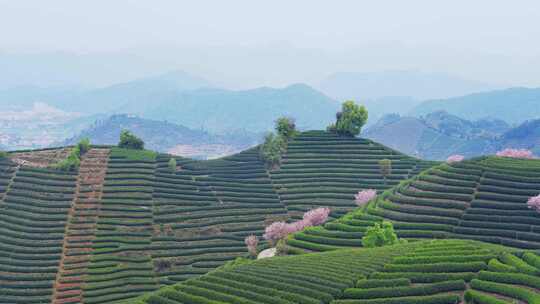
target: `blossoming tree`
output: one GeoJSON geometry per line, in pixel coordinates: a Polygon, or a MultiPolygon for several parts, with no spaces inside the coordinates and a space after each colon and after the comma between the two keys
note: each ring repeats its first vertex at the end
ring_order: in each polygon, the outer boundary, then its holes
{"type": "Polygon", "coordinates": [[[376,190],[372,189],[367,189],[365,190],[359,191],[355,196],[355,202],[357,206],[362,207],[375,197],[376,197],[377,194],[376,190]]]}
{"type": "Polygon", "coordinates": [[[526,159],[530,159],[534,158],[532,151],[525,149],[517,149],[507,148],[496,153],[497,156],[504,157],[519,158],[526,159]]]}
{"type": "Polygon", "coordinates": [[[257,257],[258,252],[257,247],[259,241],[256,235],[250,235],[246,237],[244,241],[251,256],[256,257],[257,257]]]}
{"type": "Polygon", "coordinates": [[[298,232],[308,227],[320,225],[327,221],[328,217],[330,213],[330,209],[325,207],[321,207],[308,211],[303,215],[303,219],[301,220],[290,223],[280,222],[275,222],[270,225],[266,227],[263,237],[271,243],[271,245],[274,245],[281,240],[283,240],[290,234],[298,232]]]}
{"type": "Polygon", "coordinates": [[[464,160],[464,156],[459,154],[456,154],[449,156],[446,161],[449,164],[460,162],[464,160]]]}
{"type": "Polygon", "coordinates": [[[539,195],[532,197],[529,198],[527,202],[528,207],[535,210],[540,213],[540,193],[539,195]]]}

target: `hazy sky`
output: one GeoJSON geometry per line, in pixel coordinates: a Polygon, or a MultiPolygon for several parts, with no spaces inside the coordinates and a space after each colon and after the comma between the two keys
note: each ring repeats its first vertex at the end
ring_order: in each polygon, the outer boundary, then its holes
{"type": "Polygon", "coordinates": [[[180,68],[229,86],[238,88],[265,85],[279,86],[292,82],[314,82],[331,73],[342,71],[372,71],[406,69],[446,72],[466,78],[501,84],[540,86],[540,1],[453,0],[443,1],[424,0],[388,1],[329,1],[305,0],[239,1],[235,0],[151,1],[105,0],[80,1],[74,0],[48,1],[0,0],[0,51],[9,54],[58,51],[89,55],[100,54],[128,54],[141,60],[141,73],[180,68]]]}

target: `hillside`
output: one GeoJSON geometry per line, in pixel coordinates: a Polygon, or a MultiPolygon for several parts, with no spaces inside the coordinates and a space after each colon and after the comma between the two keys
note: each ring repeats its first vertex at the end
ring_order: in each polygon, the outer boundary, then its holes
{"type": "Polygon", "coordinates": [[[504,147],[512,147],[510,141],[504,142],[499,139],[506,132],[510,132],[511,127],[502,120],[490,119],[484,119],[473,121],[466,120],[439,110],[421,117],[400,116],[395,114],[387,115],[366,130],[364,136],[371,139],[389,146],[404,153],[425,159],[442,160],[453,154],[461,154],[467,157],[474,157],[487,154],[492,154],[504,147]]]}
{"type": "Polygon", "coordinates": [[[521,123],[525,120],[532,119],[536,119],[540,117],[540,88],[509,88],[511,89],[489,91],[451,98],[426,101],[416,107],[410,114],[414,116],[425,115],[429,113],[442,110],[466,119],[473,120],[479,119],[487,117],[501,119],[511,124],[521,123]]]}
{"type": "Polygon", "coordinates": [[[147,149],[159,152],[166,152],[174,154],[179,153],[183,156],[200,159],[214,158],[228,154],[232,154],[241,151],[257,144],[262,139],[262,134],[250,134],[246,132],[240,133],[233,133],[226,135],[212,135],[207,132],[187,128],[183,126],[163,121],[152,120],[124,114],[117,114],[96,122],[90,127],[84,130],[74,137],[68,139],[56,146],[72,145],[84,138],[89,138],[92,143],[100,145],[113,145],[117,144],[119,136],[122,130],[129,130],[141,138],[145,143],[147,149]]]}
{"type": "Polygon", "coordinates": [[[5,159],[1,161],[0,214],[1,223],[0,264],[3,285],[0,303],[67,303],[109,303],[138,296],[149,291],[203,274],[237,257],[245,255],[244,237],[249,234],[261,235],[266,224],[272,221],[298,217],[301,211],[318,206],[332,206],[334,219],[354,209],[353,196],[359,189],[369,186],[382,191],[432,165],[406,156],[369,140],[339,137],[323,132],[305,132],[292,141],[281,169],[268,173],[258,156],[258,150],[252,149],[218,160],[200,161],[177,157],[177,169],[173,173],[167,165],[171,155],[106,147],[95,147],[83,157],[80,170],[73,173],[33,167],[27,165],[43,167],[65,157],[66,149],[59,151],[53,149],[34,152],[15,153],[11,155],[21,166],[5,159]],[[395,170],[385,183],[379,171],[377,161],[383,158],[393,159],[395,170]]]}
{"type": "Polygon", "coordinates": [[[418,242],[381,248],[363,249],[348,249],[322,253],[240,262],[223,267],[204,276],[181,283],[144,296],[134,303],[140,304],[183,303],[240,303],[244,304],[265,303],[281,303],[382,304],[420,304],[424,303],[449,304],[465,303],[464,298],[475,303],[539,303],[540,294],[536,292],[540,284],[538,279],[540,256],[536,254],[516,252],[478,242],[459,240],[452,241],[440,240],[418,242]]]}
{"type": "Polygon", "coordinates": [[[503,121],[494,119],[484,119],[473,121],[465,120],[445,112],[435,112],[419,118],[407,116],[400,116],[395,114],[387,115],[374,125],[370,127],[364,132],[364,136],[407,154],[416,156],[425,159],[443,160],[454,154],[460,154],[469,158],[493,154],[505,148],[522,148],[532,150],[536,155],[540,154],[540,119],[526,121],[515,127],[511,127],[503,121]]]}
{"type": "Polygon", "coordinates": [[[492,157],[484,157],[451,165],[444,164],[434,167],[386,192],[365,210],[357,210],[336,221],[325,224],[324,228],[309,229],[295,235],[289,243],[295,247],[317,251],[330,250],[342,247],[357,246],[357,240],[368,227],[378,221],[385,219],[392,221],[399,236],[406,238],[463,238],[527,249],[540,249],[540,214],[526,206],[527,199],[540,193],[540,176],[538,172],[540,160],[526,160],[492,157]]]}

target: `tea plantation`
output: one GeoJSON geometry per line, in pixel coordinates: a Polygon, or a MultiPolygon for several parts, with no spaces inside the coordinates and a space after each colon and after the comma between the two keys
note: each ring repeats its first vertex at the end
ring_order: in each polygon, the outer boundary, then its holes
{"type": "Polygon", "coordinates": [[[431,168],[412,179],[406,181],[386,192],[364,210],[357,210],[338,220],[328,223],[323,227],[312,228],[295,235],[289,243],[299,248],[317,251],[330,250],[341,247],[358,246],[364,231],[375,222],[385,219],[393,222],[399,237],[415,239],[432,238],[461,238],[472,239],[524,249],[540,249],[540,213],[528,208],[526,203],[529,197],[537,195],[540,191],[540,161],[494,157],[484,157],[451,165],[444,164],[431,168]]]}
{"type": "Polygon", "coordinates": [[[198,278],[164,288],[157,292],[146,295],[133,302],[141,304],[206,303],[330,303],[334,304],[359,303],[407,303],[452,304],[463,303],[464,299],[477,303],[540,303],[540,295],[537,291],[540,286],[540,256],[531,252],[517,251],[474,241],[458,240],[434,240],[376,248],[335,250],[331,252],[272,258],[255,261],[239,261],[218,269],[198,278]]]}
{"type": "MultiPolygon", "coordinates": [[[[33,161],[16,162],[3,157],[0,162],[0,303],[379,303],[459,303],[464,296],[479,303],[536,303],[538,256],[531,250],[540,249],[540,217],[525,205],[527,198],[540,192],[540,161],[485,157],[450,165],[418,160],[366,139],[343,137],[320,131],[308,131],[290,141],[279,168],[268,170],[256,147],[218,160],[200,161],[142,150],[130,150],[106,146],[93,147],[82,158],[79,170],[71,172],[30,166],[40,161],[29,150],[23,153],[33,161]],[[235,260],[248,255],[243,239],[250,234],[262,236],[265,226],[275,221],[290,221],[300,218],[304,211],[320,206],[331,208],[331,221],[290,236],[288,243],[296,254],[320,250],[326,252],[274,258],[257,261],[235,260]],[[376,249],[361,249],[361,239],[367,227],[384,219],[392,221],[400,237],[409,239],[410,243],[376,249]],[[365,208],[355,210],[354,194],[369,187],[383,194],[365,208]],[[379,160],[391,159],[391,171],[386,175],[381,171],[379,160]],[[424,241],[429,238],[465,238],[470,240],[424,241]]],[[[263,242],[258,249],[268,248],[263,242]]]]}

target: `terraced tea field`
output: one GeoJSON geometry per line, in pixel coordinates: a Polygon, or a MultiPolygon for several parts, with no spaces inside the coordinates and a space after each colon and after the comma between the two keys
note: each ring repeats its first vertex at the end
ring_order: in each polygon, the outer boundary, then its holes
{"type": "Polygon", "coordinates": [[[451,304],[464,303],[464,298],[481,303],[540,303],[539,286],[540,256],[534,253],[513,252],[507,249],[474,241],[456,240],[438,240],[412,243],[379,248],[361,249],[343,249],[329,252],[276,258],[232,264],[211,272],[204,276],[171,286],[142,297],[135,302],[140,304],[207,303],[327,303],[340,304],[409,303],[420,304],[424,303],[451,304]]]}
{"type": "Polygon", "coordinates": [[[337,136],[331,133],[316,131],[309,131],[301,134],[293,139],[289,144],[281,167],[277,170],[271,172],[271,178],[282,200],[292,217],[297,218],[305,211],[320,206],[331,207],[333,217],[340,217],[355,207],[354,202],[354,194],[363,189],[375,189],[380,192],[398,184],[402,180],[412,177],[425,169],[437,164],[436,162],[422,161],[410,157],[367,139],[362,139],[337,136]],[[392,168],[391,173],[388,177],[384,178],[380,171],[379,160],[388,159],[392,161],[392,168]]]}
{"type": "MultiPolygon", "coordinates": [[[[247,254],[244,239],[249,234],[262,235],[265,226],[274,221],[297,219],[306,210],[321,206],[332,208],[331,217],[339,219],[294,235],[289,244],[301,250],[321,251],[360,246],[360,240],[367,226],[385,218],[393,221],[400,236],[412,239],[439,238],[469,238],[519,248],[538,248],[538,215],[523,205],[527,198],[540,190],[540,175],[538,161],[525,162],[496,158],[484,158],[448,166],[414,159],[368,140],[336,136],[325,132],[312,131],[301,134],[291,141],[279,169],[268,171],[255,148],[227,157],[210,161],[197,161],[176,156],[176,169],[168,166],[171,156],[147,151],[126,150],[113,147],[95,147],[82,157],[80,170],[72,173],[30,166],[52,161],[70,149],[45,150],[46,162],[26,150],[23,154],[27,162],[0,160],[0,281],[0,303],[129,303],[142,295],[152,294],[151,303],[327,303],[333,301],[381,301],[377,299],[356,299],[355,282],[361,278],[372,280],[370,275],[385,276],[387,265],[399,264],[399,258],[414,258],[408,254],[421,247],[405,244],[397,249],[335,251],[318,255],[271,259],[239,266],[239,273],[229,271],[229,267],[197,279],[226,263],[247,254]],[[367,209],[354,211],[354,193],[366,188],[373,188],[384,194],[367,209]],[[380,173],[380,159],[392,159],[392,171],[386,178],[380,173]],[[286,273],[287,277],[269,283],[278,273],[286,273]],[[296,287],[286,287],[299,278],[305,280],[296,287]],[[165,286],[168,296],[153,292],[165,286]],[[210,297],[206,290],[214,290],[210,297]]],[[[469,277],[464,279],[472,297],[487,290],[469,277]]],[[[488,251],[483,258],[499,258],[497,263],[508,264],[509,258],[500,259],[493,246],[477,245],[488,251]]],[[[463,297],[463,290],[451,289],[441,303],[463,297]]],[[[481,243],[449,241],[439,243],[458,247],[481,243]]],[[[413,291],[421,283],[409,278],[413,291]]],[[[434,244],[423,243],[426,251],[434,244]]],[[[438,303],[440,295],[435,295],[434,303],[438,303]]],[[[478,275],[474,279],[488,281],[478,275]]],[[[474,260],[486,264],[489,260],[474,260]]]]}
{"type": "Polygon", "coordinates": [[[318,227],[296,234],[290,243],[297,247],[309,250],[320,251],[359,245],[359,239],[368,226],[383,219],[391,220],[400,237],[416,239],[429,238],[467,238],[519,248],[532,249],[540,249],[540,214],[526,206],[527,199],[540,193],[540,161],[492,157],[485,157],[451,165],[444,164],[434,167],[388,191],[366,210],[354,212],[336,221],[328,223],[323,228],[318,227]]]}

